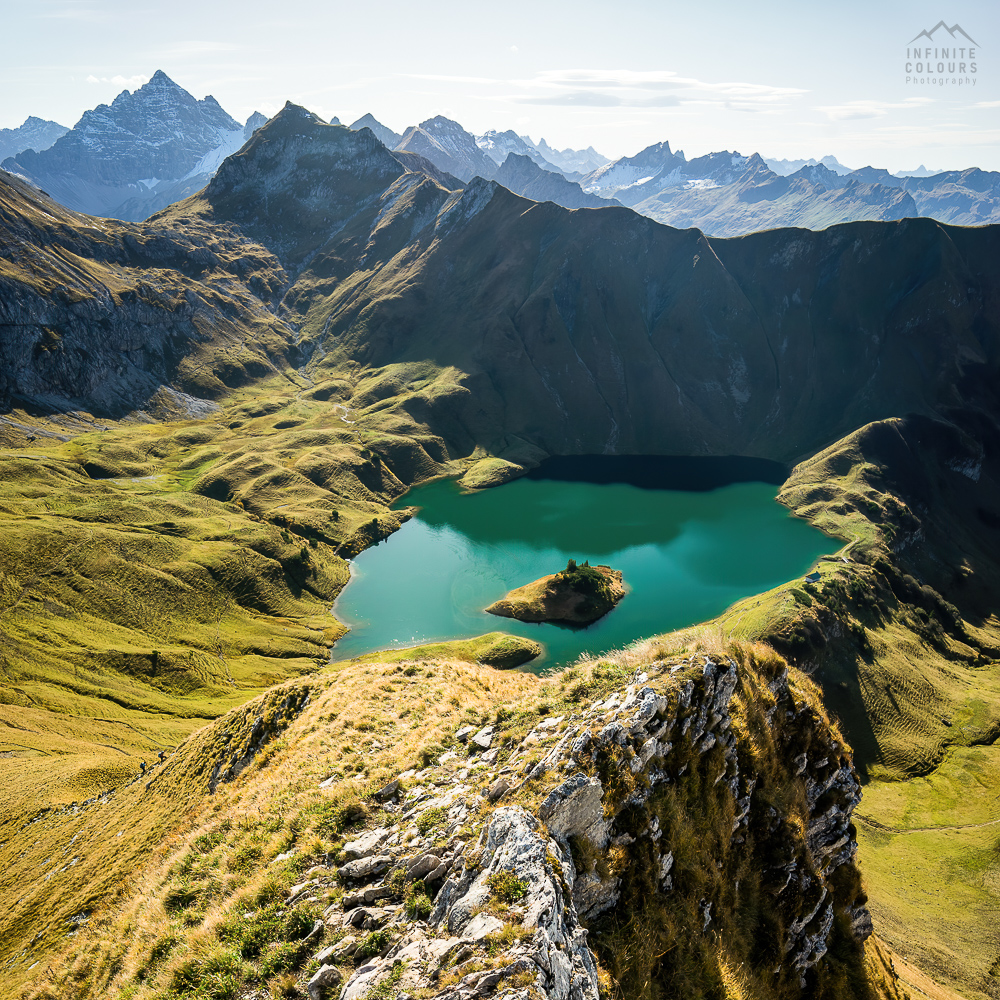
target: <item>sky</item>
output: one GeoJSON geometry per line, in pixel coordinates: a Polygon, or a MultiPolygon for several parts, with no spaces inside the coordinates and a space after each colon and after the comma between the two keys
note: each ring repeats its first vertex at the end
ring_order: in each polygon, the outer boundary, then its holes
{"type": "Polygon", "coordinates": [[[439,113],[457,120],[473,133],[511,129],[559,147],[594,148],[612,159],[665,140],[690,157],[722,149],[785,158],[835,157],[850,167],[961,169],[972,165],[1000,171],[1000,4],[993,0],[843,0],[839,3],[640,0],[509,1],[487,4],[387,0],[367,4],[337,0],[243,0],[239,5],[215,0],[17,0],[0,0],[5,42],[0,75],[0,127],[16,128],[29,114],[73,126],[84,110],[112,101],[123,89],[135,90],[159,68],[199,99],[210,93],[240,122],[256,110],[272,115],[288,100],[348,124],[368,112],[397,132],[439,113]],[[932,73],[918,73],[913,49],[931,50],[932,73]]]}

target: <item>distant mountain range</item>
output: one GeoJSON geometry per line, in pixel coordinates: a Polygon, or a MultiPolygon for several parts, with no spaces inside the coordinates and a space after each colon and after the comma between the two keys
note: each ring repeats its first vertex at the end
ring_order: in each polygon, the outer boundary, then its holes
{"type": "MultiPolygon", "coordinates": [[[[852,170],[832,156],[805,160],[770,159],[725,150],[690,159],[664,141],[612,162],[594,150],[557,149],[510,130],[474,136],[457,122],[439,115],[397,133],[368,113],[349,126],[354,131],[367,130],[408,169],[434,173],[441,185],[454,191],[478,177],[499,182],[518,195],[575,209],[624,205],[659,222],[679,228],[698,228],[712,236],[739,236],[756,230],[793,226],[819,230],[841,222],[928,216],[951,224],[976,225],[1000,221],[1000,173],[975,169],[932,173],[924,168],[896,175],[870,166],[852,170]]],[[[267,119],[257,112],[242,126],[227,114],[210,95],[199,101],[159,70],[145,86],[85,113],[72,129],[31,117],[20,128],[0,131],[0,166],[31,182],[74,210],[132,221],[141,220],[204,187],[227,156],[239,149],[267,119]]]]}
{"type": "Polygon", "coordinates": [[[790,159],[763,158],[768,167],[778,175],[785,176],[792,174],[806,166],[813,166],[820,164],[838,174],[846,174],[851,172],[852,168],[843,165],[833,156],[826,156],[819,160],[813,159],[790,159]]]}
{"type": "Polygon", "coordinates": [[[136,221],[202,188],[227,156],[238,150],[265,118],[255,113],[244,126],[232,119],[210,95],[199,102],[159,70],[149,82],[132,93],[124,91],[110,104],[85,112],[78,123],[45,149],[24,149],[0,163],[5,170],[25,178],[62,203],[78,211],[136,221]]]}
{"type": "Polygon", "coordinates": [[[68,128],[53,121],[47,121],[32,116],[27,118],[23,125],[15,129],[0,129],[0,162],[29,149],[40,152],[46,150],[58,139],[68,132],[68,128]]]}

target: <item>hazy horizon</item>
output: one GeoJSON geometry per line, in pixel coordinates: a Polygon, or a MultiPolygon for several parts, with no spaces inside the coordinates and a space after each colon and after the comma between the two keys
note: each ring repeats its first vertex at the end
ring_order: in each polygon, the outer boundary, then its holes
{"type": "Polygon", "coordinates": [[[568,13],[513,0],[503,15],[472,10],[455,19],[450,7],[435,0],[416,11],[398,2],[365,9],[300,1],[276,19],[272,5],[250,0],[236,13],[218,3],[177,0],[166,13],[113,0],[41,0],[30,7],[4,3],[11,51],[1,70],[0,127],[16,128],[31,114],[72,127],[85,110],[110,102],[124,89],[135,90],[159,68],[199,99],[210,93],[241,122],[257,109],[272,116],[288,99],[348,124],[368,112],[397,132],[439,113],[456,120],[473,133],[511,129],[559,148],[592,146],[611,159],[665,140],[690,157],[726,148],[785,160],[832,156],[853,168],[870,165],[891,170],[1000,168],[1000,8],[982,2],[863,5],[851,0],[836,13],[766,4],[747,7],[725,0],[709,15],[685,6],[629,0],[612,16],[605,6],[585,0],[568,13]],[[965,54],[967,85],[905,83],[905,68],[913,39],[944,21],[930,41],[965,54]]]}

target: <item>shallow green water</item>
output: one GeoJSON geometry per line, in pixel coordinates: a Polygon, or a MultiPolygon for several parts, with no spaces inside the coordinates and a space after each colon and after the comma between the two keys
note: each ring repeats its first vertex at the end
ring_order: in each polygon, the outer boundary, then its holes
{"type": "Polygon", "coordinates": [[[547,652],[532,667],[569,663],[584,651],[599,652],[620,647],[634,640],[712,618],[736,600],[771,588],[807,571],[818,556],[833,552],[840,546],[775,502],[776,487],[760,483],[741,483],[706,492],[647,490],[628,485],[519,480],[499,488],[464,494],[452,481],[438,481],[411,491],[399,504],[423,509],[390,538],[360,554],[352,563],[352,579],[335,604],[335,615],[353,629],[333,647],[336,660],[383,648],[478,635],[498,629],[541,641],[547,652]],[[511,589],[564,568],[568,558],[606,564],[622,571],[629,591],[610,614],[585,629],[525,623],[488,615],[482,610],[511,589]]]}

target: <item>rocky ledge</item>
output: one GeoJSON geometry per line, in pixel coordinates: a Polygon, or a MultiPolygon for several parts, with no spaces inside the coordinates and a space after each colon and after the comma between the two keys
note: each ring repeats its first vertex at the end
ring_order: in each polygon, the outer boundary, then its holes
{"type": "Polygon", "coordinates": [[[475,731],[466,727],[432,765],[400,774],[374,796],[373,827],[356,833],[289,891],[289,908],[335,895],[314,933],[325,946],[316,955],[307,989],[312,1000],[384,997],[452,999],[495,996],[510,1000],[593,1000],[614,991],[637,997],[654,980],[660,995],[691,996],[690,982],[717,978],[736,962],[748,995],[767,984],[767,995],[819,996],[845,972],[845,962],[860,968],[871,925],[854,860],[857,846],[851,816],[861,791],[847,751],[803,678],[792,679],[777,656],[764,664],[699,655],[674,663],[654,662],[637,671],[626,690],[602,698],[573,715],[536,720],[527,733],[504,719],[475,731]]]}
{"type": "Polygon", "coordinates": [[[580,625],[588,625],[607,614],[626,593],[621,572],[604,565],[590,566],[589,561],[579,566],[571,559],[565,570],[539,579],[509,592],[501,599],[485,609],[489,613],[528,622],[549,622],[580,625]]]}

